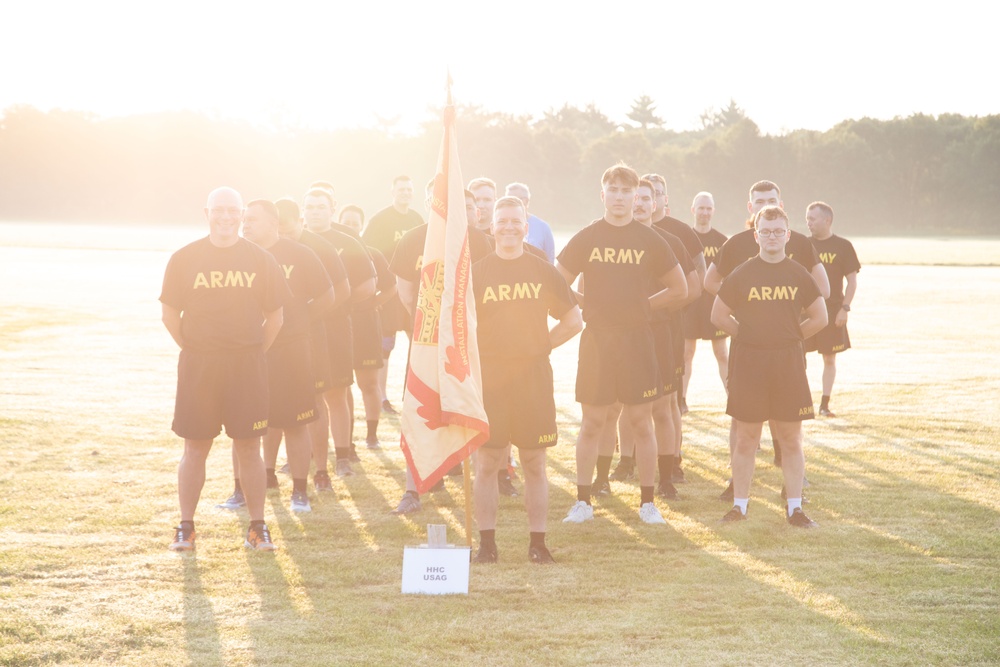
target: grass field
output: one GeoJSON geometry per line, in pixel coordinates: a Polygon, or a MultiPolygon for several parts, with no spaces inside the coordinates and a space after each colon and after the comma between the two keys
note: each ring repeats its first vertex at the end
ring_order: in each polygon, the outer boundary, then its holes
{"type": "MultiPolygon", "coordinates": [[[[638,522],[638,487],[615,483],[615,496],[599,504],[595,522],[573,527],[560,522],[575,496],[573,448],[580,411],[572,399],[576,341],[554,354],[562,443],[552,451],[548,542],[558,565],[542,568],[526,562],[526,516],[519,500],[502,498],[497,537],[501,563],[472,569],[469,596],[404,596],[399,593],[403,546],[422,542],[427,523],[447,523],[452,542],[464,541],[461,487],[448,480],[446,493],[425,496],[423,513],[400,518],[389,514],[403,488],[397,419],[383,419],[379,434],[388,448],[376,455],[362,449],[356,477],[334,481],[334,493],[315,497],[313,514],[296,517],[287,508],[290,480],[268,498],[267,517],[280,550],[275,554],[248,553],[241,547],[247,516],[213,509],[231,490],[228,448],[221,438],[209,461],[209,475],[199,510],[197,555],[177,555],[165,549],[177,520],[176,469],[181,443],[170,431],[177,350],[159,321],[158,287],[168,253],[193,237],[190,231],[63,233],[64,228],[0,228],[0,654],[0,665],[610,665],[884,664],[889,665],[1000,665],[1000,410],[1000,266],[940,266],[937,241],[910,241],[907,265],[858,243],[863,268],[850,326],[855,349],[842,355],[833,406],[839,417],[806,424],[809,514],[822,525],[818,531],[795,531],[783,521],[779,473],[762,452],[752,493],[749,522],[726,528],[716,523],[727,507],[715,499],[728,477],[724,398],[707,344],[696,355],[684,445],[688,481],[677,502],[659,503],[670,525],[656,528],[638,522]]],[[[1000,243],[986,240],[954,253],[974,264],[996,264],[1000,243]]],[[[402,355],[394,356],[392,371],[393,394],[399,396],[402,355]]],[[[808,370],[818,400],[820,361],[815,355],[808,370]]]]}

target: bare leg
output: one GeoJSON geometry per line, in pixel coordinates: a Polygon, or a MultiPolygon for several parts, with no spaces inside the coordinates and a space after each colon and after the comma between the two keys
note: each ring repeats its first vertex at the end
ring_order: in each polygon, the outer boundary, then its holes
{"type": "Polygon", "coordinates": [[[599,456],[607,456],[611,457],[614,455],[615,445],[618,440],[618,434],[617,430],[619,417],[622,411],[622,406],[619,402],[607,407],[607,414],[605,424],[602,432],[598,449],[599,456]]]}
{"type": "Polygon", "coordinates": [[[773,424],[781,439],[782,451],[782,468],[787,498],[801,498],[804,474],[804,453],[802,445],[802,422],[786,422],[774,420],[773,424]]]}
{"type": "Polygon", "coordinates": [[[245,496],[251,521],[263,520],[266,482],[264,463],[260,451],[261,445],[260,438],[250,438],[246,439],[234,439],[233,448],[238,459],[239,470],[241,487],[245,496]]]}
{"type": "MultiPolygon", "coordinates": [[[[304,425],[285,429],[286,450],[292,479],[305,479],[308,475],[310,462],[311,444],[310,429],[308,425],[304,425]]],[[[272,461],[271,468],[274,465],[272,461]]]]}
{"type": "Polygon", "coordinates": [[[329,419],[328,408],[324,399],[323,401],[317,401],[317,407],[318,419],[310,424],[312,449],[312,459],[316,466],[316,471],[326,471],[328,464],[329,434],[329,419]]]}
{"type": "Polygon", "coordinates": [[[335,450],[338,454],[338,458],[349,455],[350,447],[350,428],[352,420],[352,415],[349,408],[348,397],[350,386],[332,388],[323,394],[329,410],[330,433],[334,443],[335,450]]]}
{"type": "Polygon", "coordinates": [[[546,449],[527,449],[519,450],[519,455],[525,479],[525,502],[530,532],[545,532],[548,507],[548,483],[546,471],[546,449]]]}
{"type": "Polygon", "coordinates": [[[603,432],[608,410],[608,405],[598,406],[586,404],[581,404],[582,417],[581,426],[576,445],[577,485],[589,487],[593,481],[600,440],[603,432]]]}
{"type": "MultiPolygon", "coordinates": [[[[274,470],[284,431],[281,429],[270,427],[262,439],[263,445],[263,456],[266,469],[274,470]]],[[[235,463],[235,451],[234,453],[234,465],[235,463]]]]}
{"type": "Polygon", "coordinates": [[[505,462],[505,448],[497,448],[481,447],[477,452],[475,464],[476,468],[474,482],[475,517],[479,530],[495,530],[499,495],[497,473],[505,462]]]}
{"type": "Polygon", "coordinates": [[[723,338],[721,339],[716,339],[712,341],[713,349],[718,365],[719,375],[724,388],[727,386],[728,378],[728,364],[729,366],[728,356],[727,339],[723,338]]]}
{"type": "Polygon", "coordinates": [[[690,379],[692,372],[692,365],[697,343],[697,339],[685,339],[684,356],[684,362],[685,370],[683,380],[682,396],[686,397],[690,379]]]}
{"type": "Polygon", "coordinates": [[[732,459],[734,495],[735,498],[748,498],[756,460],[756,451],[759,446],[763,423],[757,422],[744,422],[734,419],[736,438],[736,444],[732,459]]]}
{"type": "Polygon", "coordinates": [[[822,380],[822,392],[824,396],[831,396],[834,383],[836,376],[836,355],[832,354],[829,355],[823,354],[824,366],[822,380]]]}
{"type": "Polygon", "coordinates": [[[178,466],[178,493],[181,516],[181,521],[193,521],[195,512],[205,480],[206,461],[212,445],[212,440],[198,440],[184,439],[184,452],[178,466]]]}
{"type": "Polygon", "coordinates": [[[657,449],[651,414],[651,403],[625,406],[625,410],[628,415],[635,444],[635,454],[641,486],[653,486],[655,482],[657,449]]]}

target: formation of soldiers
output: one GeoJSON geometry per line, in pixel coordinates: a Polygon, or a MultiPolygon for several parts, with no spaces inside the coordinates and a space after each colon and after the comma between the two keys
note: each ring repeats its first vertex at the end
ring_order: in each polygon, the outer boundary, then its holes
{"type": "MultiPolygon", "coordinates": [[[[524,183],[510,183],[501,197],[492,179],[474,178],[465,193],[485,406],[491,439],[475,453],[474,502],[480,540],[474,561],[486,564],[498,560],[495,532],[499,494],[516,495],[510,475],[511,445],[517,446],[529,526],[528,558],[537,564],[554,562],[545,542],[548,493],[545,452],[559,441],[549,352],[581,333],[575,395],[583,414],[576,444],[577,498],[562,521],[578,525],[594,518],[593,500],[611,493],[610,480],[639,479],[639,519],[646,524],[666,524],[657,504],[678,498],[677,483],[683,482],[682,422],[696,341],[710,340],[728,400],[732,480],[720,498],[732,504],[722,522],[746,520],[751,480],[764,421],[769,423],[777,465],[781,466],[789,525],[806,528],[817,526],[802,510],[805,472],[801,423],[815,415],[805,370],[805,352],[820,351],[824,361],[821,415],[829,417],[837,354],[851,347],[846,326],[860,268],[852,244],[832,233],[833,208],[816,201],[805,212],[810,238],[791,230],[777,184],[756,182],[749,191],[747,229],[728,239],[712,227],[714,200],[709,192],[698,192],[692,203],[693,227],[669,215],[666,179],[618,164],[605,171],[600,186],[605,215],[580,229],[557,254],[550,226],[529,212],[530,190],[524,183]],[[617,468],[610,472],[616,448],[621,452],[617,468]]],[[[179,250],[168,262],[160,298],[165,326],[181,349],[173,431],[185,441],[177,476],[181,518],[169,548],[181,552],[195,548],[194,514],[205,479],[205,463],[213,441],[224,429],[233,442],[234,492],[221,507],[246,510],[251,518],[244,545],[260,551],[276,548],[264,520],[265,489],[278,487],[276,461],[283,438],[292,482],[291,511],[311,512],[308,475],[312,467],[315,493],[331,491],[328,446],[333,441],[335,475],[348,478],[355,463],[353,385],[356,379],[362,397],[368,449],[381,449],[377,434],[380,414],[396,412],[386,394],[386,371],[400,331],[408,333],[416,303],[427,225],[411,205],[415,190],[411,178],[401,175],[392,181],[392,204],[368,219],[358,206],[338,207],[332,184],[313,182],[301,200],[244,200],[234,189],[221,187],[209,194],[205,210],[210,235],[179,250]]],[[[420,499],[408,470],[406,489],[394,513],[420,512],[420,499]]]]}

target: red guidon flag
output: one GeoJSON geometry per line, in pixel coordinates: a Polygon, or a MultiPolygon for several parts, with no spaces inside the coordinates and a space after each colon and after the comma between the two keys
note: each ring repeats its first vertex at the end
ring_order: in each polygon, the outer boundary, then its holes
{"type": "Polygon", "coordinates": [[[426,492],[451,469],[489,439],[489,428],[483,403],[481,373],[476,332],[476,310],[472,291],[471,268],[463,182],[459,165],[454,110],[450,98],[444,116],[444,135],[434,184],[432,209],[428,221],[401,419],[401,445],[410,467],[418,493],[426,492]]]}

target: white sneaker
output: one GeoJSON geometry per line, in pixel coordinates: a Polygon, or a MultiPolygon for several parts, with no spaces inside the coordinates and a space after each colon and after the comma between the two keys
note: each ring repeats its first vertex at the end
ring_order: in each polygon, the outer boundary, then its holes
{"type": "Polygon", "coordinates": [[[290,505],[291,511],[299,513],[311,512],[311,505],[307,495],[302,493],[293,492],[290,505]]]}
{"type": "Polygon", "coordinates": [[[567,515],[562,521],[566,523],[581,523],[593,519],[593,507],[585,502],[578,500],[570,509],[567,515]]]}
{"type": "Polygon", "coordinates": [[[648,502],[641,505],[639,512],[640,519],[647,524],[665,524],[667,523],[654,503],[648,502]]]}

